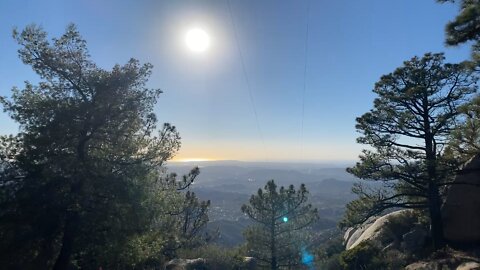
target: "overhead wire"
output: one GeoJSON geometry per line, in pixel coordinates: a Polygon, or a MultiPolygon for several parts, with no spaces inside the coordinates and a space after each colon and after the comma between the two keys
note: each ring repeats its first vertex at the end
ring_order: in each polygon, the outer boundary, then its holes
{"type": "Polygon", "coordinates": [[[304,130],[305,108],[305,97],[307,86],[307,74],[308,62],[309,34],[310,12],[310,0],[307,0],[306,17],[306,29],[304,49],[304,61],[303,80],[302,103],[301,127],[300,144],[300,153],[302,160],[304,156],[304,130]]]}
{"type": "Polygon", "coordinates": [[[238,49],[239,58],[240,58],[243,76],[247,87],[249,98],[255,119],[257,131],[261,141],[264,151],[265,159],[268,160],[268,156],[267,154],[266,147],[263,135],[258,116],[258,114],[252,91],[251,83],[250,82],[246,68],[243,52],[240,45],[237,31],[237,27],[235,21],[232,10],[230,0],[227,0],[227,4],[230,17],[237,49],[238,49]]]}

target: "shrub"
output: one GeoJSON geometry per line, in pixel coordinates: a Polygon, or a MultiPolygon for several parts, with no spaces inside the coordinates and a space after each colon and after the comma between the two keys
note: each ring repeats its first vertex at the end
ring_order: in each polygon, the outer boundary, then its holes
{"type": "Polygon", "coordinates": [[[340,263],[340,255],[338,254],[333,254],[333,255],[323,260],[319,263],[319,269],[328,270],[335,270],[342,269],[342,267],[340,263]]]}
{"type": "Polygon", "coordinates": [[[358,245],[354,248],[342,252],[339,259],[341,267],[346,270],[371,269],[388,269],[385,261],[381,254],[381,250],[379,248],[369,241],[363,241],[358,245]]]}

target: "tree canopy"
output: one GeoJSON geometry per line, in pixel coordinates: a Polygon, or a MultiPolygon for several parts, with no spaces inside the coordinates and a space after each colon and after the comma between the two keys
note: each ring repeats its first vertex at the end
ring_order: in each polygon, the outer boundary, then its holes
{"type": "MultiPolygon", "coordinates": [[[[158,121],[153,109],[161,90],[146,87],[146,83],[151,74],[152,66],[132,59],[124,65],[115,65],[110,71],[100,68],[91,60],[86,44],[74,25],[70,25],[61,37],[48,40],[47,33],[37,26],[32,25],[19,32],[14,30],[14,37],[20,46],[19,58],[39,75],[41,81],[37,84],[26,82],[23,88],[14,88],[11,98],[1,97],[0,101],[4,109],[20,126],[21,132],[14,136],[2,136],[0,141],[0,262],[8,268],[19,268],[66,269],[70,267],[85,268],[111,267],[123,259],[124,249],[132,239],[141,239],[144,232],[151,230],[161,211],[174,201],[164,202],[163,206],[154,202],[161,202],[155,196],[175,195],[178,199],[177,210],[184,210],[183,205],[199,219],[194,227],[204,224],[209,203],[199,202],[191,192],[183,195],[177,191],[189,186],[198,174],[198,169],[194,170],[181,181],[177,181],[175,176],[165,176],[163,165],[180,148],[180,137],[175,127],[167,123],[158,128],[158,121]],[[175,189],[165,188],[167,182],[174,182],[175,189]]],[[[187,221],[188,231],[193,235],[187,221]]]]}

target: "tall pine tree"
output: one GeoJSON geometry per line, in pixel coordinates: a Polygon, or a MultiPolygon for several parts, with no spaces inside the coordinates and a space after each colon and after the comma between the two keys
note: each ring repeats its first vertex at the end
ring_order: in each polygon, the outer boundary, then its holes
{"type": "Polygon", "coordinates": [[[356,129],[362,134],[356,141],[370,146],[372,150],[364,150],[357,165],[347,171],[362,179],[376,181],[383,184],[382,188],[375,188],[371,186],[357,185],[353,190],[361,197],[347,206],[346,221],[360,222],[371,216],[376,215],[389,208],[403,208],[426,209],[431,223],[431,232],[435,248],[443,247],[444,243],[441,209],[442,202],[441,189],[450,184],[456,167],[444,154],[445,147],[460,115],[459,107],[466,102],[477,89],[476,84],[477,78],[472,70],[463,64],[445,64],[443,54],[432,54],[428,53],[421,58],[415,57],[393,72],[382,77],[373,90],[377,97],[374,101],[374,108],[357,119],[356,129]]]}

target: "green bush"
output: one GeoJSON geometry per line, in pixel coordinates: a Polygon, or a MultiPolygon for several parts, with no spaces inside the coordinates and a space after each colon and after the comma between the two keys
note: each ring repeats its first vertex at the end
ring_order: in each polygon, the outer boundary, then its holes
{"type": "Polygon", "coordinates": [[[383,257],[388,266],[388,269],[404,269],[406,265],[407,265],[414,262],[415,261],[413,257],[408,254],[402,252],[398,250],[393,249],[393,250],[386,251],[383,257]]]}
{"type": "Polygon", "coordinates": [[[374,269],[388,269],[385,261],[381,254],[381,250],[376,246],[369,241],[363,241],[355,247],[349,250],[342,252],[339,259],[341,267],[345,270],[374,269]]]}
{"type": "Polygon", "coordinates": [[[315,251],[316,256],[316,261],[315,263],[318,269],[327,270],[336,270],[341,269],[339,259],[340,253],[342,253],[345,249],[343,242],[343,233],[340,231],[331,233],[329,238],[324,239],[317,247],[315,251]]]}
{"type": "Polygon", "coordinates": [[[326,270],[335,270],[342,269],[342,267],[340,263],[340,255],[338,254],[334,254],[329,257],[324,259],[318,263],[319,267],[319,269],[326,270]]]}

